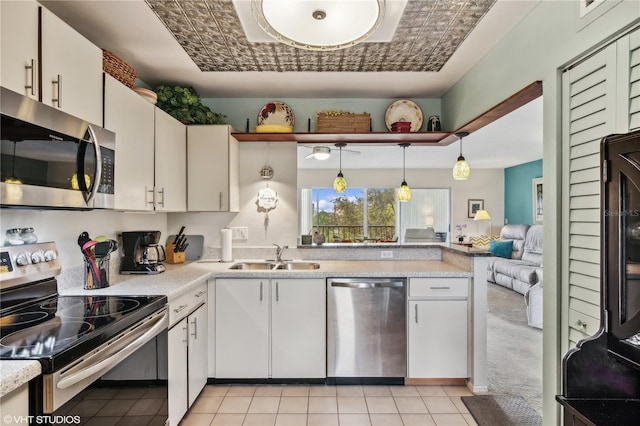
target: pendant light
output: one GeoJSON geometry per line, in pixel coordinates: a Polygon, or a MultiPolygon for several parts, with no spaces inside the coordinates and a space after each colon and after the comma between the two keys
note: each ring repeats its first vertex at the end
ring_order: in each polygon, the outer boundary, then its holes
{"type": "Polygon", "coordinates": [[[467,180],[470,175],[470,167],[468,163],[462,154],[462,138],[467,136],[470,134],[467,132],[459,132],[454,135],[460,138],[460,154],[453,168],[452,173],[454,180],[467,180]]]}
{"type": "Polygon", "coordinates": [[[406,202],[410,201],[411,197],[411,190],[406,181],[405,176],[406,167],[405,166],[405,152],[407,147],[410,146],[410,143],[403,143],[398,145],[403,148],[403,180],[398,190],[398,201],[402,202],[406,202]]]}
{"type": "Polygon", "coordinates": [[[333,188],[336,193],[344,193],[347,188],[347,183],[342,173],[341,168],[341,160],[342,148],[347,145],[344,143],[338,143],[334,145],[339,148],[339,161],[340,163],[339,172],[333,183],[333,188]]]}

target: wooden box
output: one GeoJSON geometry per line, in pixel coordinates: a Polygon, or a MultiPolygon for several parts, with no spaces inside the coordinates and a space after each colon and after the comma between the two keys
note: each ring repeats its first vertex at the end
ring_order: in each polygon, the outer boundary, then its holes
{"type": "Polygon", "coordinates": [[[343,114],[337,115],[319,114],[317,120],[317,133],[367,133],[371,131],[371,119],[370,114],[343,114]]]}

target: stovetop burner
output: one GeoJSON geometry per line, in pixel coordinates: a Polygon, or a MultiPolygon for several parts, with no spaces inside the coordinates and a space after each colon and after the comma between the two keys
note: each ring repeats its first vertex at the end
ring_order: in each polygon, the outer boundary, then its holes
{"type": "Polygon", "coordinates": [[[0,339],[0,350],[3,352],[8,349],[14,357],[22,358],[48,355],[63,348],[72,341],[75,340],[89,332],[93,329],[93,325],[85,321],[65,321],[54,320],[20,330],[10,334],[0,339]]]}
{"type": "Polygon", "coordinates": [[[117,314],[124,314],[130,311],[134,310],[140,306],[140,301],[130,298],[125,298],[114,296],[109,297],[108,302],[106,296],[65,296],[39,305],[44,311],[55,311],[57,315],[70,318],[94,318],[107,316],[117,314]]]}
{"type": "Polygon", "coordinates": [[[166,296],[54,296],[39,300],[31,304],[21,305],[10,312],[4,312],[0,320],[0,359],[38,359],[43,366],[43,372],[50,372],[72,361],[77,357],[98,346],[108,339],[164,306],[166,302],[166,296]]]}

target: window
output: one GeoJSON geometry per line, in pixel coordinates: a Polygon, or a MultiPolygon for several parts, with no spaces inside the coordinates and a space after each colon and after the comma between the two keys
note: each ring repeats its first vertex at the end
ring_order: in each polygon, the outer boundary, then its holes
{"type": "Polygon", "coordinates": [[[435,189],[412,189],[412,200],[406,204],[398,202],[396,196],[396,188],[349,188],[344,194],[335,193],[332,188],[301,188],[299,216],[300,228],[302,234],[315,230],[325,235],[325,239],[327,243],[374,242],[403,242],[406,229],[410,228],[425,229],[431,228],[441,240],[448,241],[448,234],[450,227],[450,192],[449,188],[435,189]]]}

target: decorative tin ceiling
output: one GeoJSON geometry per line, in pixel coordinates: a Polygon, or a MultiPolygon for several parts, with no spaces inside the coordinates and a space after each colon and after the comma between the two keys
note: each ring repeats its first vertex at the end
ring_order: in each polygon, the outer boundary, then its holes
{"type": "Polygon", "coordinates": [[[367,42],[345,49],[326,52],[308,51],[277,43],[252,43],[247,40],[232,0],[145,0],[199,68],[203,71],[219,72],[226,71],[314,71],[359,72],[396,71],[410,72],[439,71],[453,54],[458,47],[497,0],[408,0],[395,34],[390,43],[367,42]]]}

